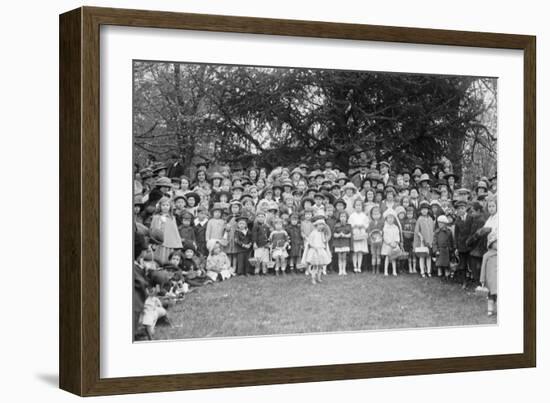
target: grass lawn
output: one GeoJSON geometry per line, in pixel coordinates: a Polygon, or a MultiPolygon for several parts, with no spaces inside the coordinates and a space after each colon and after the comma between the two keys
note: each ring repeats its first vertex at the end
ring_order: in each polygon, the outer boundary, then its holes
{"type": "Polygon", "coordinates": [[[157,325],[155,339],[172,339],[239,336],[381,329],[496,324],[496,318],[486,316],[486,298],[471,291],[463,290],[459,285],[436,278],[422,278],[418,275],[401,274],[397,277],[361,273],[342,276],[331,274],[324,276],[322,284],[312,285],[305,275],[235,277],[224,282],[201,287],[186,295],[184,299],[168,311],[172,326],[157,325]]]}

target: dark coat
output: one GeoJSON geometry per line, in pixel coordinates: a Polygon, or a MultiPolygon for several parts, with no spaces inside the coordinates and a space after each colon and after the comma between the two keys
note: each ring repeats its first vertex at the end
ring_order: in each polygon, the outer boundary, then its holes
{"type": "Polygon", "coordinates": [[[183,243],[183,241],[185,241],[192,242],[194,246],[197,246],[196,237],[195,231],[193,226],[180,226],[179,229],[179,233],[183,243]]]}
{"type": "Polygon", "coordinates": [[[268,225],[264,223],[262,224],[255,222],[251,234],[252,238],[252,242],[257,244],[259,248],[260,247],[265,247],[268,243],[270,232],[268,225]]]}
{"type": "Polygon", "coordinates": [[[196,224],[192,227],[194,229],[195,235],[195,240],[197,245],[197,249],[200,255],[205,256],[208,254],[206,244],[206,226],[208,221],[206,221],[204,225],[196,224]]]}
{"type": "Polygon", "coordinates": [[[447,228],[438,228],[434,234],[433,251],[436,256],[436,266],[446,267],[450,266],[450,259],[451,255],[454,251],[454,242],[452,233],[450,229],[446,227],[447,228]]]}
{"type": "Polygon", "coordinates": [[[481,214],[476,217],[472,217],[471,221],[470,234],[466,241],[467,244],[470,249],[470,256],[478,258],[482,258],[487,250],[487,235],[479,234],[478,231],[480,229],[485,225],[486,219],[485,215],[481,214]]]}
{"type": "Polygon", "coordinates": [[[167,167],[167,177],[172,178],[178,178],[185,174],[185,168],[181,161],[176,161],[172,163],[167,167]]]}
{"type": "Polygon", "coordinates": [[[352,235],[352,228],[350,224],[337,223],[334,227],[333,235],[333,244],[334,248],[340,248],[347,247],[351,248],[351,237],[341,237],[336,234],[341,234],[352,235]]]}
{"type": "Polygon", "coordinates": [[[468,238],[472,233],[471,229],[472,225],[472,216],[468,214],[464,220],[461,217],[457,217],[455,221],[455,231],[456,247],[458,252],[462,253],[470,251],[471,247],[468,246],[467,241],[468,238]]]}
{"type": "Polygon", "coordinates": [[[236,253],[244,253],[249,251],[252,247],[252,235],[251,231],[246,231],[246,234],[239,230],[238,229],[235,233],[235,239],[236,253]],[[247,245],[251,245],[249,246],[247,248],[247,245]]]}
{"type": "Polygon", "coordinates": [[[290,240],[290,251],[289,255],[292,257],[299,257],[301,254],[301,250],[303,246],[303,241],[301,236],[301,232],[300,225],[298,224],[296,225],[289,225],[285,227],[285,229],[289,236],[290,240]]]}

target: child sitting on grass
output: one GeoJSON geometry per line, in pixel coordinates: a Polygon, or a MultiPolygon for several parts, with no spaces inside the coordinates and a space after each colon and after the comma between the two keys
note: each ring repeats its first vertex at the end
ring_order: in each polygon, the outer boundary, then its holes
{"type": "Polygon", "coordinates": [[[162,303],[158,297],[158,287],[148,287],[147,290],[148,297],[145,301],[142,313],[140,319],[140,323],[145,327],[147,338],[152,341],[155,332],[155,328],[157,321],[161,318],[166,317],[167,313],[166,309],[163,307],[162,303]]]}
{"type": "Polygon", "coordinates": [[[222,281],[227,279],[231,277],[230,262],[228,257],[225,252],[223,252],[220,242],[216,240],[209,240],[207,246],[209,251],[209,255],[206,262],[206,274],[213,282],[218,280],[222,281]]]}

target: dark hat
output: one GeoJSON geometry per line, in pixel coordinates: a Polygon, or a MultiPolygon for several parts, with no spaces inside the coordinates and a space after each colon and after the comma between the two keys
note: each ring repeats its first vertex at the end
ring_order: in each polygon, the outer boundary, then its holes
{"type": "Polygon", "coordinates": [[[340,198],[341,199],[337,199],[334,203],[335,207],[338,204],[342,204],[344,205],[344,209],[348,208],[347,207],[347,203],[344,199],[340,198]]]}
{"type": "Polygon", "coordinates": [[[316,192],[314,196],[314,198],[320,198],[324,199],[326,198],[325,194],[324,194],[320,192],[316,192]]]}
{"type": "Polygon", "coordinates": [[[181,180],[181,179],[177,177],[174,177],[170,178],[171,181],[174,185],[174,183],[176,184],[180,184],[181,180]]]}
{"type": "Polygon", "coordinates": [[[181,219],[184,220],[188,220],[193,221],[194,217],[190,212],[186,211],[181,215],[181,219]]]}
{"type": "Polygon", "coordinates": [[[422,172],[423,172],[423,166],[419,165],[421,164],[416,164],[415,166],[414,164],[413,171],[418,169],[419,170],[422,172]]]}
{"type": "Polygon", "coordinates": [[[139,171],[139,173],[142,179],[147,179],[153,177],[153,173],[151,169],[150,168],[146,168],[139,171]]]}
{"type": "Polygon", "coordinates": [[[233,193],[235,190],[239,190],[244,191],[244,187],[241,185],[236,185],[238,186],[233,186],[231,190],[233,193]]]}
{"type": "Polygon", "coordinates": [[[155,187],[172,187],[172,184],[170,179],[166,177],[160,177],[162,178],[158,178],[155,182],[155,187]]]}
{"type": "Polygon", "coordinates": [[[190,192],[186,194],[186,200],[190,200],[188,199],[193,198],[195,199],[195,205],[197,205],[199,204],[201,199],[198,193],[194,192],[190,192]]]}
{"type": "Polygon", "coordinates": [[[455,200],[453,203],[455,208],[457,208],[463,206],[467,206],[467,202],[463,200],[455,200]]]}
{"type": "Polygon", "coordinates": [[[210,163],[209,161],[201,161],[196,163],[195,166],[198,170],[205,170],[209,167],[210,163]]]}
{"type": "Polygon", "coordinates": [[[331,185],[329,189],[332,190],[335,188],[339,189],[342,187],[339,184],[335,183],[331,185]]]}
{"type": "Polygon", "coordinates": [[[188,250],[193,250],[191,251],[196,252],[196,249],[192,241],[186,240],[184,240],[182,244],[182,251],[184,252],[188,250]]]}
{"type": "Polygon", "coordinates": [[[248,225],[249,220],[250,219],[246,216],[242,215],[236,218],[236,222],[245,221],[248,225]]]}
{"type": "Polygon", "coordinates": [[[317,193],[318,189],[315,187],[309,187],[306,189],[306,193],[314,192],[317,193]]]}
{"type": "Polygon", "coordinates": [[[166,166],[163,164],[159,164],[155,166],[154,166],[152,170],[153,173],[157,173],[162,170],[166,170],[166,166]]]}
{"type": "Polygon", "coordinates": [[[283,186],[281,182],[277,181],[274,181],[271,187],[274,191],[275,188],[280,188],[278,189],[283,190],[283,186]]]}
{"type": "Polygon", "coordinates": [[[454,181],[458,181],[459,179],[458,175],[455,175],[457,174],[450,172],[452,173],[448,173],[444,175],[445,180],[447,180],[451,177],[452,177],[456,180],[454,181]]]}
{"type": "Polygon", "coordinates": [[[313,198],[308,197],[304,197],[301,201],[300,203],[302,208],[304,208],[304,205],[306,201],[308,201],[312,204],[316,203],[315,202],[313,198]]]}
{"type": "Polygon", "coordinates": [[[419,204],[419,210],[423,208],[425,208],[430,209],[430,203],[428,201],[424,200],[422,200],[419,204]]]}
{"type": "Polygon", "coordinates": [[[219,201],[222,195],[225,195],[227,198],[227,200],[230,200],[232,196],[231,193],[231,192],[225,190],[221,190],[217,192],[216,193],[216,200],[219,201]]]}
{"type": "Polygon", "coordinates": [[[173,199],[175,201],[181,198],[184,198],[182,199],[187,200],[186,194],[180,191],[177,191],[174,196],[173,199]]]}

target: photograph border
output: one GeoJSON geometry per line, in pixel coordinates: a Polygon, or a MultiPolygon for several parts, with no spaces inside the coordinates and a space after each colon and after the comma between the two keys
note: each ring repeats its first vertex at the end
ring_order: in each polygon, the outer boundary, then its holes
{"type": "Polygon", "coordinates": [[[59,297],[60,340],[59,344],[60,388],[76,394],[86,396],[291,383],[471,371],[534,367],[536,363],[536,74],[536,40],[535,36],[351,24],[180,13],[88,7],[82,7],[60,15],[60,69],[59,74],[60,120],[60,180],[59,297]],[[372,41],[523,50],[524,68],[524,239],[523,252],[524,298],[523,353],[367,363],[362,363],[167,375],[112,378],[100,378],[100,213],[100,131],[99,126],[100,96],[100,25],[109,25],[208,31],[224,33],[242,33],[372,41]]]}

